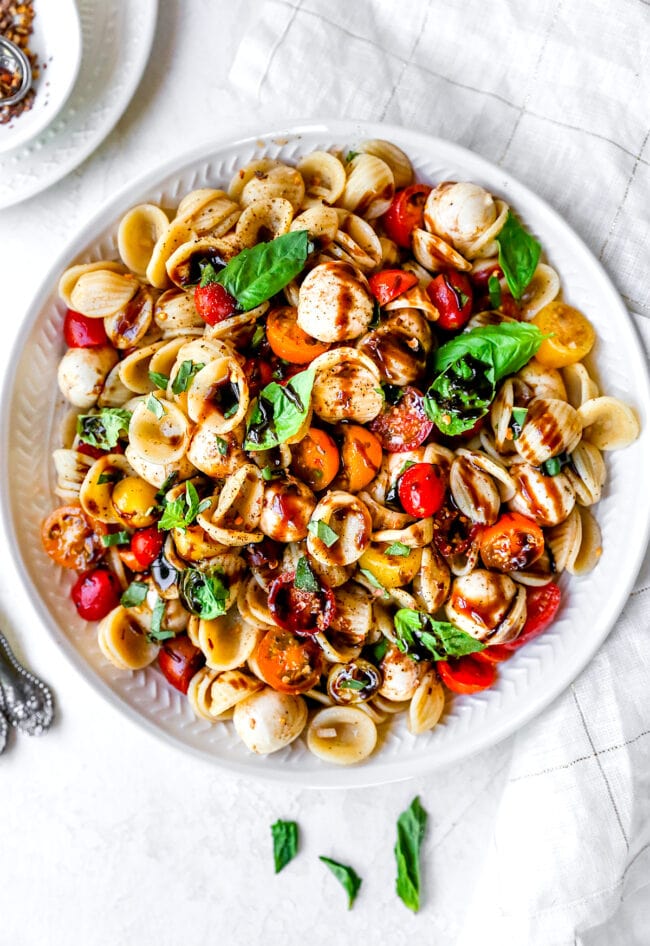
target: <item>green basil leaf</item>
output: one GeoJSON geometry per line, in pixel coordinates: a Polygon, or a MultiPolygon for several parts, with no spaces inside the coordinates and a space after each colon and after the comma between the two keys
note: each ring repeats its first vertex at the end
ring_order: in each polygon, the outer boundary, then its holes
{"type": "Polygon", "coordinates": [[[163,514],[158,523],[158,529],[167,530],[178,528],[184,531],[193,523],[199,513],[203,511],[211,504],[209,498],[201,501],[193,483],[187,480],[185,492],[175,499],[165,503],[163,514]]]}
{"type": "Polygon", "coordinates": [[[435,354],[433,367],[435,371],[441,372],[465,356],[470,355],[489,366],[494,374],[491,378],[495,383],[507,375],[515,373],[527,363],[536,353],[544,338],[538,327],[529,323],[504,322],[497,325],[482,326],[460,334],[439,348],[435,354]]]}
{"type": "Polygon", "coordinates": [[[315,372],[313,368],[308,368],[294,376],[284,387],[274,381],[268,384],[253,403],[253,407],[248,420],[244,449],[254,451],[270,449],[284,442],[297,433],[304,422],[309,410],[315,372]]]}
{"type": "Polygon", "coordinates": [[[564,452],[547,460],[541,464],[541,470],[544,475],[551,476],[555,476],[560,473],[564,466],[570,465],[572,461],[570,455],[564,452]]]}
{"type": "Polygon", "coordinates": [[[394,850],[397,868],[396,892],[410,911],[417,912],[420,906],[420,850],[426,829],[427,815],[420,803],[419,797],[416,796],[409,807],[399,817],[397,823],[397,841],[394,850]]]}
{"type": "Polygon", "coordinates": [[[415,660],[444,660],[450,657],[458,657],[482,651],[485,646],[473,637],[449,622],[437,621],[426,613],[408,608],[401,608],[393,616],[397,647],[415,660]]]}
{"type": "Polygon", "coordinates": [[[329,548],[337,542],[339,538],[338,534],[326,523],[322,520],[311,520],[308,524],[308,531],[318,538],[325,545],[329,548]]]}
{"type": "Polygon", "coordinates": [[[271,827],[273,842],[273,846],[275,873],[278,873],[296,856],[298,848],[298,827],[296,822],[292,821],[277,820],[271,827]]]}
{"type": "Polygon", "coordinates": [[[128,432],[129,425],[132,414],[127,410],[116,408],[102,408],[98,413],[77,416],[77,432],[80,441],[104,450],[110,450],[116,446],[121,434],[128,432]]]}
{"type": "Polygon", "coordinates": [[[202,363],[194,363],[190,359],[182,362],[172,384],[172,392],[177,395],[186,392],[196,374],[206,365],[202,363]]]}
{"type": "Polygon", "coordinates": [[[384,554],[390,556],[399,556],[406,557],[411,553],[412,549],[408,546],[400,542],[395,542],[385,549],[384,554]]]}
{"type": "Polygon", "coordinates": [[[105,547],[109,547],[127,544],[129,543],[131,537],[129,531],[119,531],[119,532],[103,535],[101,537],[101,544],[105,547]]]}
{"type": "Polygon", "coordinates": [[[513,213],[509,210],[504,226],[496,238],[499,248],[499,264],[504,274],[509,289],[515,299],[520,299],[524,291],[531,281],[538,264],[541,253],[541,247],[537,240],[521,225],[513,213]]]}
{"type": "Polygon", "coordinates": [[[228,452],[228,442],[220,436],[216,436],[217,448],[220,455],[226,456],[228,452]]]}
{"type": "Polygon", "coordinates": [[[251,340],[250,345],[251,349],[256,350],[259,348],[265,337],[265,329],[264,325],[257,325],[251,340]]]}
{"type": "Polygon", "coordinates": [[[498,277],[494,274],[491,274],[488,280],[488,288],[490,303],[493,309],[498,309],[501,304],[502,298],[501,285],[498,277]]]}
{"type": "Polygon", "coordinates": [[[159,419],[164,415],[165,409],[163,405],[154,394],[151,394],[146,401],[146,408],[150,411],[159,419]]]}
{"type": "Polygon", "coordinates": [[[185,606],[193,613],[207,620],[211,620],[226,613],[226,605],[229,594],[228,588],[223,582],[221,578],[213,572],[204,572],[189,566],[182,574],[180,585],[180,593],[185,606]]]}
{"type": "Polygon", "coordinates": [[[389,647],[389,642],[387,638],[383,637],[371,647],[371,652],[375,663],[379,664],[384,657],[389,647]]]}
{"type": "Polygon", "coordinates": [[[511,412],[510,429],[512,430],[513,440],[517,440],[521,434],[522,429],[525,422],[528,411],[528,408],[514,407],[511,412]]]}
{"type": "Polygon", "coordinates": [[[102,472],[99,476],[96,481],[97,485],[103,485],[109,483],[117,483],[121,479],[123,474],[119,471],[113,471],[111,472],[102,472]]]}
{"type": "Polygon", "coordinates": [[[321,855],[319,858],[330,870],[343,886],[348,896],[348,909],[351,909],[358,893],[362,880],[350,866],[344,865],[329,858],[321,855]]]}
{"type": "Polygon", "coordinates": [[[359,568],[360,573],[364,575],[370,584],[374,587],[380,590],[385,594],[386,590],[382,584],[378,580],[372,572],[367,569],[363,568],[359,568]]]}
{"type": "Polygon", "coordinates": [[[243,250],[228,263],[216,276],[215,281],[223,285],[245,312],[252,309],[264,302],[283,289],[304,267],[309,251],[308,231],[298,230],[280,236],[270,242],[260,243],[251,248],[243,250]]]}
{"type": "Polygon", "coordinates": [[[351,678],[340,680],[337,685],[341,689],[349,689],[355,691],[360,691],[364,689],[367,685],[366,681],[359,680],[351,678]]]}
{"type": "Polygon", "coordinates": [[[178,478],[178,471],[175,470],[171,472],[167,478],[166,478],[158,491],[155,495],[155,499],[158,501],[163,501],[167,492],[175,483],[178,478]]]}
{"type": "Polygon", "coordinates": [[[136,607],[142,604],[146,599],[148,591],[148,585],[144,582],[132,581],[122,594],[120,600],[121,605],[126,608],[136,607]]]}
{"type": "Polygon", "coordinates": [[[320,591],[320,585],[306,557],[302,555],[298,560],[296,567],[294,582],[295,589],[316,593],[320,591]]]}
{"type": "Polygon", "coordinates": [[[156,385],[157,388],[164,390],[166,390],[167,386],[169,382],[169,378],[164,374],[152,371],[149,371],[148,376],[152,383],[156,385]]]}
{"type": "Polygon", "coordinates": [[[152,612],[151,626],[147,635],[151,641],[158,642],[175,636],[174,632],[165,630],[162,626],[162,621],[165,614],[165,602],[162,598],[158,597],[152,612]]]}

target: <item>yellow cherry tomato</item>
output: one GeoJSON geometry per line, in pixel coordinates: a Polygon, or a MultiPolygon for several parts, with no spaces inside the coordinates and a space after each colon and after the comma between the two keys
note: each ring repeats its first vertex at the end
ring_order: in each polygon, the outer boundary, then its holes
{"type": "Polygon", "coordinates": [[[152,525],[156,520],[155,514],[152,514],[152,510],[156,505],[156,487],[136,476],[127,476],[120,480],[114,487],[111,498],[114,509],[123,524],[135,528],[142,528],[152,525]]]}
{"type": "Polygon", "coordinates": [[[394,588],[401,587],[410,583],[419,571],[421,563],[422,549],[411,549],[408,555],[397,554],[393,555],[386,554],[386,550],[390,549],[390,544],[384,543],[380,545],[371,545],[365,550],[358,563],[360,567],[370,572],[384,588],[394,588]]]}
{"type": "Polygon", "coordinates": [[[546,367],[561,368],[578,363],[589,353],[596,339],[596,334],[589,320],[578,310],[561,301],[553,301],[541,309],[532,320],[542,333],[551,336],[543,341],[536,355],[537,360],[546,367]]]}

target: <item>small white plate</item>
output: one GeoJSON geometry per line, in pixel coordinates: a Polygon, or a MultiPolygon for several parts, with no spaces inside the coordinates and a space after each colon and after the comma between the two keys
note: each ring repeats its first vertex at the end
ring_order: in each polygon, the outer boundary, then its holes
{"type": "MultiPolygon", "coordinates": [[[[14,205],[40,192],[72,171],[93,151],[110,132],[125,110],[142,77],[150,52],[157,20],[158,0],[120,0],[114,3],[103,0],[76,0],[81,23],[82,45],[81,63],[78,77],[71,94],[56,118],[28,142],[0,155],[0,208],[14,205]]],[[[63,0],[35,0],[38,6],[35,27],[41,5],[54,16],[63,0]]]]}
{"type": "Polygon", "coordinates": [[[312,787],[368,785],[408,778],[454,762],[509,735],[543,709],[576,677],[608,635],[627,599],[645,552],[650,522],[650,492],[645,481],[650,464],[650,389],[645,356],[623,302],[600,264],[573,231],[546,203],[495,165],[452,143],[393,126],[336,121],[295,127],[224,144],[212,144],[162,168],[155,169],[110,201],[69,243],[37,292],[12,354],[0,401],[0,502],[7,533],[6,547],[14,550],[18,571],[47,629],[87,680],[123,713],[180,746],[243,776],[273,778],[312,787]],[[641,437],[627,449],[607,454],[607,487],[594,512],[602,531],[603,554],[594,572],[582,578],[562,577],[563,605],[554,626],[499,667],[499,679],[494,688],[472,696],[455,697],[448,713],[434,730],[416,737],[408,732],[403,718],[392,722],[375,754],[359,767],[329,766],[310,753],[301,739],[267,758],[250,753],[236,735],[231,723],[212,724],[194,717],[187,698],[171,688],[155,666],[134,673],[119,671],[105,660],[98,647],[96,629],[78,618],[68,594],[75,577],[54,566],[40,547],[40,523],[57,504],[51,450],[59,445],[58,426],[62,406],[56,383],[57,366],[64,348],[61,329],[65,309],[56,292],[60,273],[74,261],[117,258],[117,223],[128,208],[145,200],[175,207],[182,195],[195,188],[226,186],[236,169],[263,155],[295,163],[304,153],[337,145],[349,150],[362,138],[386,138],[401,147],[413,161],[419,181],[470,180],[481,184],[510,203],[540,241],[551,264],[559,271],[566,300],[587,313],[599,334],[593,360],[604,392],[622,398],[637,410],[642,426],[641,437]]]}
{"type": "Polygon", "coordinates": [[[34,138],[52,122],[68,100],[79,72],[82,51],[81,27],[75,0],[57,0],[55,4],[49,0],[34,0],[33,34],[30,38],[29,47],[37,58],[40,74],[33,84],[35,93],[32,108],[5,124],[0,125],[0,153],[17,148],[34,138]]]}

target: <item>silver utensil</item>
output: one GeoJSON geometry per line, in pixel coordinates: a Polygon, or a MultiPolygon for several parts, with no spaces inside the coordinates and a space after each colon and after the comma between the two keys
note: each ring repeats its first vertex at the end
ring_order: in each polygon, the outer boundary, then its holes
{"type": "Polygon", "coordinates": [[[0,713],[0,753],[1,755],[7,745],[8,735],[8,724],[6,719],[2,713],[0,713]]]}
{"type": "Polygon", "coordinates": [[[21,81],[19,87],[11,95],[3,96],[0,92],[0,106],[16,104],[23,99],[31,87],[32,79],[32,71],[30,62],[23,50],[10,40],[4,37],[0,37],[0,68],[20,77],[21,81]]]}
{"type": "Polygon", "coordinates": [[[0,631],[0,715],[4,714],[9,722],[22,732],[32,735],[39,735],[49,730],[53,717],[53,698],[50,689],[39,679],[21,665],[13,653],[4,635],[0,631]]]}

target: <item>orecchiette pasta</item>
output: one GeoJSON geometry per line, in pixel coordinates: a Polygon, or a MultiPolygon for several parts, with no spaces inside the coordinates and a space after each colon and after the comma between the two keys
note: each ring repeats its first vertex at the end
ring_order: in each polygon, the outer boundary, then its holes
{"type": "Polygon", "coordinates": [[[389,141],[358,141],[353,153],[320,151],[302,156],[295,167],[265,156],[238,170],[227,189],[204,187],[183,196],[174,213],[150,203],[134,206],[118,224],[119,258],[72,265],[60,278],[59,294],[69,310],[57,383],[71,410],[53,457],[60,506],[43,523],[43,546],[56,562],[81,573],[72,597],[82,617],[98,621],[99,648],[111,665],[128,672],[156,664],[205,725],[229,721],[254,753],[278,752],[300,737],[321,760],[341,765],[363,762],[376,748],[379,730],[401,715],[413,735],[429,732],[444,714],[446,691],[469,694],[494,683],[496,664],[531,636],[530,612],[548,625],[574,580],[597,566],[603,547],[595,509],[608,479],[604,452],[626,446],[639,435],[634,409],[601,391],[585,362],[595,334],[586,317],[562,301],[560,278],[504,201],[471,181],[416,185],[409,157],[389,141]],[[511,272],[500,242],[505,227],[510,241],[525,240],[528,263],[511,272]]]}

